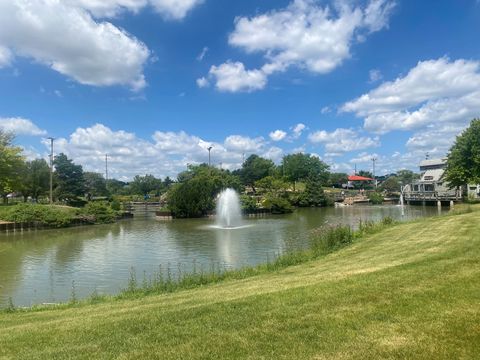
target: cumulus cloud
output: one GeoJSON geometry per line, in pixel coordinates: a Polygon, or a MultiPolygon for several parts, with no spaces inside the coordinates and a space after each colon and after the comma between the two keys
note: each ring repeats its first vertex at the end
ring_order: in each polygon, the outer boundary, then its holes
{"type": "Polygon", "coordinates": [[[206,55],[209,50],[209,48],[205,46],[197,57],[197,61],[203,61],[203,59],[204,59],[206,55]]]}
{"type": "Polygon", "coordinates": [[[72,6],[65,2],[51,1],[0,0],[0,45],[3,49],[7,49],[15,55],[32,59],[46,66],[83,84],[96,86],[127,85],[135,91],[147,86],[143,73],[143,67],[148,58],[150,53],[145,44],[123,30],[107,22],[96,22],[89,13],[80,7],[72,6]]]}
{"type": "Polygon", "coordinates": [[[351,151],[356,151],[380,146],[380,141],[378,137],[374,137],[360,136],[359,133],[352,129],[338,128],[332,132],[328,132],[324,130],[317,131],[309,134],[309,141],[315,144],[322,144],[324,145],[327,157],[338,156],[351,151]]]}
{"type": "Polygon", "coordinates": [[[13,118],[0,118],[0,129],[5,130],[3,131],[11,132],[17,135],[39,136],[43,136],[47,134],[47,132],[41,129],[30,120],[22,118],[17,117],[13,118]]]}
{"type": "Polygon", "coordinates": [[[302,134],[305,129],[306,129],[306,125],[302,123],[299,123],[293,127],[292,132],[293,130],[293,135],[291,136],[295,139],[298,139],[302,134]]]}
{"type": "Polygon", "coordinates": [[[125,11],[129,11],[135,13],[139,12],[143,8],[149,5],[153,7],[158,13],[168,18],[171,18],[177,20],[183,19],[194,7],[202,3],[204,0],[66,0],[72,6],[77,6],[87,10],[92,13],[95,17],[114,17],[125,11]]]}
{"type": "Polygon", "coordinates": [[[276,141],[280,141],[286,138],[287,134],[285,131],[279,129],[272,132],[270,132],[269,136],[271,140],[276,141]]]}
{"type": "Polygon", "coordinates": [[[382,84],[375,89],[343,105],[342,112],[353,112],[359,117],[364,118],[364,128],[377,133],[386,133],[393,130],[414,130],[429,127],[455,124],[465,125],[480,112],[480,91],[478,87],[480,80],[480,62],[461,59],[452,61],[445,57],[435,60],[421,61],[404,76],[382,84]]]}
{"type": "MultiPolygon", "coordinates": [[[[254,153],[271,159],[277,162],[282,158],[283,150],[268,145],[262,137],[252,138],[246,136],[232,135],[225,138],[223,142],[208,141],[197,136],[182,131],[178,132],[168,132],[156,131],[150,139],[144,139],[131,132],[120,130],[114,130],[102,124],[96,124],[90,127],[78,128],[68,137],[55,140],[56,153],[64,152],[76,162],[82,165],[86,170],[103,173],[105,153],[109,155],[109,171],[113,177],[124,180],[132,179],[137,174],[152,174],[163,177],[167,176],[174,177],[180,172],[186,169],[187,164],[198,164],[208,162],[208,147],[212,145],[211,156],[212,165],[232,170],[240,167],[245,154],[254,153]]],[[[49,141],[43,141],[48,152],[49,146],[49,141]]]]}
{"type": "Polygon", "coordinates": [[[369,81],[370,83],[374,83],[379,81],[382,80],[383,76],[379,69],[373,69],[369,71],[369,81]]]}
{"type": "Polygon", "coordinates": [[[394,131],[406,131],[411,133],[405,145],[408,152],[394,154],[390,160],[384,168],[394,172],[394,167],[401,167],[417,170],[418,163],[427,153],[432,157],[441,157],[445,156],[458,134],[468,125],[471,119],[477,117],[480,112],[480,91],[478,87],[480,80],[480,61],[463,59],[451,60],[446,57],[437,59],[421,61],[404,75],[392,81],[386,81],[371,91],[343,105],[341,112],[352,112],[364,120],[364,129],[375,133],[382,134],[394,131]]]}
{"type": "Polygon", "coordinates": [[[11,52],[8,48],[1,46],[0,47],[0,68],[5,67],[10,65],[12,60],[13,56],[11,52]]]}
{"type": "MultiPolygon", "coordinates": [[[[246,70],[244,64],[240,62],[227,62],[218,66],[212,66],[209,71],[208,78],[214,80],[216,89],[223,92],[250,92],[264,88],[267,82],[266,74],[259,70],[246,70]]],[[[206,87],[210,82],[204,77],[196,80],[199,87],[206,87]]]]}
{"type": "MultiPolygon", "coordinates": [[[[283,71],[292,66],[307,70],[313,73],[320,74],[331,72],[350,56],[350,48],[356,39],[363,38],[370,33],[380,30],[388,25],[388,21],[395,2],[387,0],[370,0],[365,8],[351,6],[349,2],[343,1],[336,1],[334,7],[322,6],[316,0],[294,0],[285,8],[250,17],[239,17],[235,19],[235,28],[229,37],[229,44],[242,49],[249,53],[258,53],[263,54],[266,62],[260,69],[247,70],[251,74],[255,74],[257,86],[233,87],[228,91],[259,90],[265,87],[268,76],[276,72],[283,71]]],[[[221,68],[224,64],[231,68],[234,63],[245,72],[243,63],[228,62],[214,68],[221,68]]]]}

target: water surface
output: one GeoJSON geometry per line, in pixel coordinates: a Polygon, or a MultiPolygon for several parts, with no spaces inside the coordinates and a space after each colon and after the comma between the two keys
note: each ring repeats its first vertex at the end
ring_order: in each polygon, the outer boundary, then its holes
{"type": "Polygon", "coordinates": [[[393,205],[381,206],[364,205],[338,208],[300,209],[293,214],[250,219],[244,219],[244,226],[234,230],[215,229],[213,219],[194,219],[163,221],[151,217],[122,221],[115,224],[73,228],[0,234],[0,306],[5,306],[11,296],[15,305],[26,306],[40,303],[68,301],[71,297],[73,281],[76,298],[88,297],[95,290],[100,294],[114,294],[127,285],[131,269],[134,268],[140,281],[144,272],[148,275],[157,272],[160,264],[165,269],[169,264],[174,274],[179,270],[190,271],[194,263],[197,269],[202,265],[206,271],[214,264],[232,268],[261,263],[288,249],[300,248],[306,245],[311,230],[326,224],[349,224],[355,227],[361,219],[377,221],[386,216],[404,220],[438,214],[437,207],[405,207],[405,216],[401,215],[401,207],[393,205]]]}

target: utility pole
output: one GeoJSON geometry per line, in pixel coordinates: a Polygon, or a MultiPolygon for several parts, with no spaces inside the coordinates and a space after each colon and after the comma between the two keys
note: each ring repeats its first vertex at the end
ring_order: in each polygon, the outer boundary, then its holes
{"type": "Polygon", "coordinates": [[[108,154],[105,154],[105,183],[107,189],[108,186],[108,154]]]}
{"type": "Polygon", "coordinates": [[[355,176],[357,173],[357,166],[355,163],[354,174],[355,176]]]}
{"type": "Polygon", "coordinates": [[[209,168],[211,165],[211,151],[213,147],[214,146],[209,146],[207,149],[209,154],[208,161],[209,168]]]}
{"type": "Polygon", "coordinates": [[[50,204],[53,204],[53,168],[54,148],[54,140],[56,140],[52,137],[49,137],[48,140],[50,140],[50,145],[51,149],[50,156],[50,179],[49,200],[50,204]]]}
{"type": "Polygon", "coordinates": [[[375,176],[375,164],[377,160],[377,158],[376,157],[372,157],[372,160],[371,158],[373,165],[373,178],[375,182],[375,189],[377,186],[377,182],[375,176]]]}

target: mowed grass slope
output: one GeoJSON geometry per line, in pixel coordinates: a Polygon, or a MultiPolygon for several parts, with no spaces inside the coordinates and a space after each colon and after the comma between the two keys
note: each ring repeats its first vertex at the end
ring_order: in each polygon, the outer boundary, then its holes
{"type": "Polygon", "coordinates": [[[51,310],[0,314],[0,358],[43,359],[97,359],[101,358],[138,359],[361,359],[366,358],[471,359],[480,357],[480,211],[459,215],[425,219],[410,223],[397,225],[365,238],[346,248],[315,261],[243,280],[230,281],[175,293],[51,310]]]}

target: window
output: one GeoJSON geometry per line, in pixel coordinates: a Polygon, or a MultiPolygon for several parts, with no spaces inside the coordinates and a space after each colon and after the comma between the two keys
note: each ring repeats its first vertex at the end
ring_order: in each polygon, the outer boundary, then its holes
{"type": "Polygon", "coordinates": [[[425,175],[424,180],[433,180],[433,176],[426,176],[425,175]]]}

